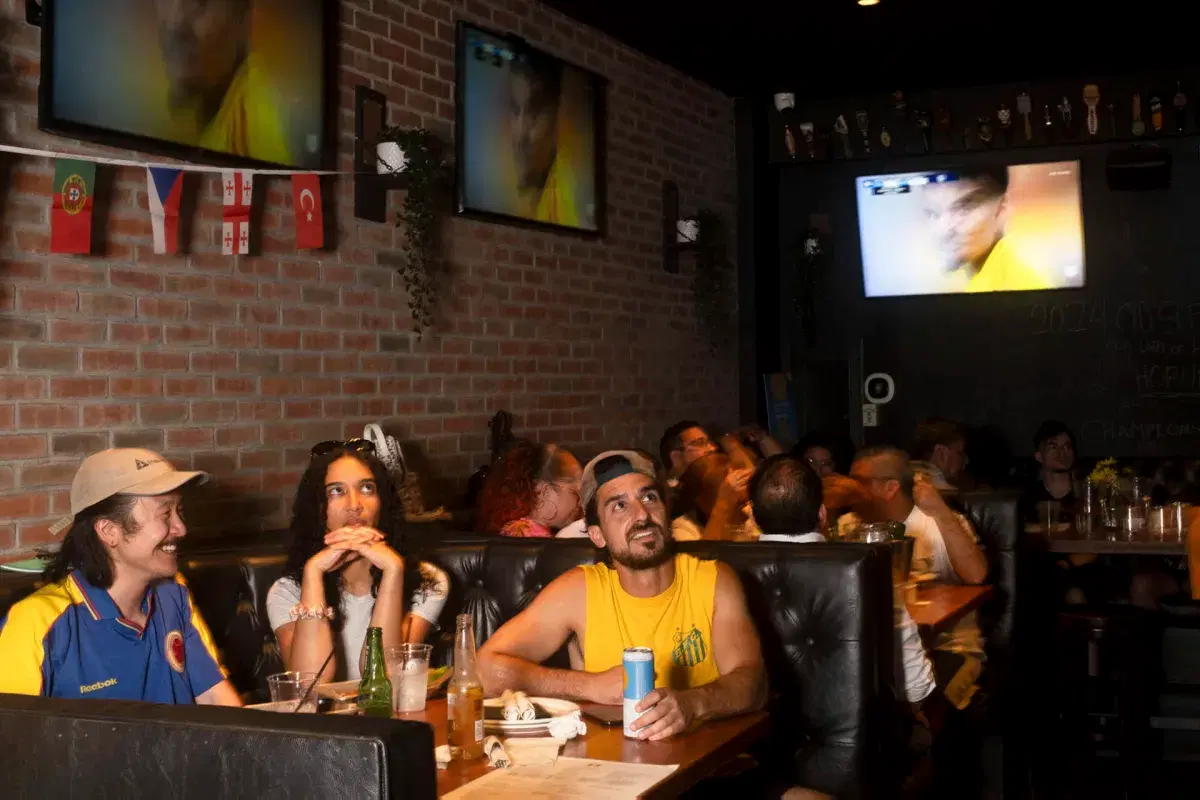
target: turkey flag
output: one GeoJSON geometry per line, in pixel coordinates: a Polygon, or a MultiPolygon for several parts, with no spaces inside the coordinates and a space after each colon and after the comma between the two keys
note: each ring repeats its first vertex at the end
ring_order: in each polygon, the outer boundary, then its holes
{"type": "Polygon", "coordinates": [[[308,173],[292,174],[296,249],[319,249],[323,247],[324,229],[320,184],[318,175],[308,173]]]}

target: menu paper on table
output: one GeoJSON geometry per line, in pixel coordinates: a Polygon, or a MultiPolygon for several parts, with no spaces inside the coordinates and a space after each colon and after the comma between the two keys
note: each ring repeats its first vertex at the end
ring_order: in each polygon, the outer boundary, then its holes
{"type": "Polygon", "coordinates": [[[626,800],[646,792],[677,769],[677,765],[651,765],[566,757],[560,757],[553,764],[521,766],[495,770],[445,795],[445,800],[557,800],[564,797],[571,797],[577,800],[626,800]]]}

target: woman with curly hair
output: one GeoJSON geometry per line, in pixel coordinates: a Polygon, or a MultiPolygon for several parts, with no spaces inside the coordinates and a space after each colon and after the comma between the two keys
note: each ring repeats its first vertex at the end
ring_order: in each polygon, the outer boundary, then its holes
{"type": "Polygon", "coordinates": [[[438,618],[448,593],[448,577],[434,566],[405,558],[400,528],[402,509],[391,477],[369,442],[359,441],[329,442],[314,447],[312,459],[301,479],[294,502],[291,526],[292,540],[283,576],[272,585],[267,598],[268,615],[286,670],[318,672],[332,649],[336,653],[318,681],[358,679],[367,627],[382,627],[384,646],[422,641],[438,618]]]}
{"type": "Polygon", "coordinates": [[[476,529],[480,532],[515,537],[552,538],[555,531],[579,519],[582,515],[579,500],[579,486],[582,472],[579,462],[569,451],[554,444],[542,445],[526,440],[519,440],[510,445],[492,468],[480,492],[476,529]]]}

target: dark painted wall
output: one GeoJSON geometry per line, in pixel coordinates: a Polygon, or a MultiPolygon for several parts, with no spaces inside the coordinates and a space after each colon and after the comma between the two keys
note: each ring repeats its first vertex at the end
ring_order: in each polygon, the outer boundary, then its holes
{"type": "MultiPolygon", "coordinates": [[[[1113,192],[1106,187],[1105,161],[1109,150],[1130,147],[1129,142],[1034,144],[985,151],[976,136],[978,118],[1003,100],[1015,107],[1016,87],[991,87],[952,97],[925,97],[925,104],[966,103],[954,116],[964,121],[971,150],[915,155],[894,152],[882,156],[876,142],[872,158],[779,166],[780,340],[795,375],[804,375],[812,361],[845,360],[849,368],[851,418],[858,423],[861,377],[876,370],[893,374],[897,397],[879,410],[879,428],[856,432],[869,442],[890,441],[906,445],[913,426],[926,416],[939,414],[1002,432],[1017,454],[1026,454],[1034,427],[1045,417],[1060,417],[1076,428],[1082,453],[1093,455],[1168,455],[1200,452],[1200,161],[1193,113],[1184,136],[1165,135],[1155,141],[1174,155],[1173,184],[1169,191],[1113,192]],[[865,174],[1076,159],[1081,161],[1087,286],[1079,290],[881,299],[864,299],[853,178],[865,174]],[[812,341],[804,342],[792,301],[796,270],[789,255],[798,236],[826,214],[833,244],[832,260],[817,277],[816,319],[812,341]]],[[[1129,139],[1128,97],[1141,89],[1145,108],[1155,85],[1163,87],[1169,128],[1174,81],[1143,79],[1101,83],[1102,105],[1117,97],[1116,137],[1129,139]]],[[[851,101],[794,115],[793,123],[807,115],[828,120],[843,112],[850,123],[857,154],[861,154],[853,113],[864,101],[851,101]]],[[[830,412],[820,409],[822,389],[810,380],[797,387],[802,412],[817,420],[830,412]]],[[[1069,92],[1079,124],[1082,82],[1032,92],[1037,119],[1044,100],[1069,92]]],[[[777,119],[772,143],[776,158],[781,157],[782,130],[777,119]]],[[[872,119],[880,120],[890,104],[882,98],[872,108],[872,119]]],[[[957,130],[940,145],[961,147],[963,135],[957,130]]],[[[920,136],[908,137],[908,150],[921,151],[920,136]]],[[[1108,122],[1102,112],[1100,139],[1108,138],[1108,122]]]]}

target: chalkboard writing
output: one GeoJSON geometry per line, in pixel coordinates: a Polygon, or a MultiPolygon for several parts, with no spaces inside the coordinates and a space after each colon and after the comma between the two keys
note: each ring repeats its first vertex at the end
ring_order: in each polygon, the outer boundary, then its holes
{"type": "Polygon", "coordinates": [[[1122,334],[1135,334],[1173,336],[1186,331],[1200,332],[1200,301],[1181,303],[1170,301],[1150,301],[1126,302],[1114,305],[1102,300],[1097,302],[1074,301],[1062,303],[1034,303],[1028,311],[1032,325],[1030,333],[1036,336],[1051,334],[1096,332],[1122,334]]]}
{"type": "Polygon", "coordinates": [[[1167,454],[1178,451],[1200,451],[1200,300],[1132,299],[1120,302],[1102,299],[1093,301],[1034,302],[1027,309],[1028,329],[1035,358],[1057,358],[1064,379],[1051,393],[1057,393],[1060,406],[1082,408],[1087,418],[1078,423],[1080,438],[1100,453],[1130,448],[1139,453],[1167,454]]]}

